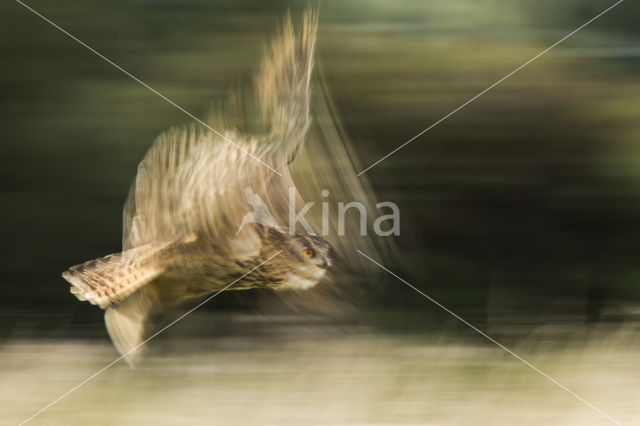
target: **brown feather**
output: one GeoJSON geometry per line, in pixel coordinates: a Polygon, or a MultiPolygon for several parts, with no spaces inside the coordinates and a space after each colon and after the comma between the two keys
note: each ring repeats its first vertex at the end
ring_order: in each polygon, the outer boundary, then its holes
{"type": "Polygon", "coordinates": [[[79,300],[85,300],[104,309],[122,301],[141,287],[147,284],[162,273],[164,269],[156,255],[167,245],[148,244],[143,246],[124,251],[116,254],[112,254],[77,265],[70,268],[62,274],[63,278],[72,284],[71,291],[79,300]]]}

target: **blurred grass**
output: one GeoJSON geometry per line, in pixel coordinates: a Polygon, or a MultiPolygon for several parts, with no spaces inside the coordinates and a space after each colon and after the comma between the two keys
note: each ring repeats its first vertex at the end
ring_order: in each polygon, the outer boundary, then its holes
{"type": "MultiPolygon", "coordinates": [[[[134,372],[120,362],[34,419],[31,424],[212,424],[505,424],[536,425],[540,424],[601,425],[609,422],[601,415],[497,347],[477,336],[462,343],[457,333],[381,334],[364,327],[338,330],[330,326],[304,327],[280,317],[280,325],[262,324],[254,317],[236,317],[246,331],[206,339],[186,333],[182,325],[152,343],[152,356],[134,372]]],[[[613,327],[603,324],[588,332],[559,322],[540,327],[512,349],[623,424],[636,424],[640,419],[635,402],[639,383],[635,359],[638,348],[637,326],[613,327]]],[[[78,340],[60,341],[14,341],[0,349],[0,404],[4,422],[15,425],[114,359],[115,351],[105,343],[78,340]]],[[[196,314],[188,320],[205,329],[220,320],[220,315],[196,314]]]]}

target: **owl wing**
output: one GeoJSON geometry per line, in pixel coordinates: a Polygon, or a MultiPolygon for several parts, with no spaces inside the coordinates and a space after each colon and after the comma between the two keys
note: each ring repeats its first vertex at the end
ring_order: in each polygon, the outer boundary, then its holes
{"type": "Polygon", "coordinates": [[[189,157],[193,148],[205,135],[203,130],[195,125],[171,128],[158,136],[138,167],[137,174],[131,186],[128,197],[123,210],[123,236],[122,241],[123,251],[156,241],[163,241],[178,232],[177,226],[172,206],[175,201],[174,186],[175,177],[178,171],[185,163],[189,157]]]}
{"type": "Polygon", "coordinates": [[[221,252],[228,248],[234,238],[243,215],[252,210],[245,196],[245,189],[250,186],[262,192],[274,173],[269,169],[257,163],[254,157],[272,161],[271,151],[256,140],[244,140],[234,132],[227,132],[223,135],[242,146],[245,152],[230,144],[218,135],[195,125],[171,128],[159,136],[138,167],[138,172],[123,211],[123,249],[127,249],[156,241],[177,241],[189,235],[203,236],[219,245],[221,252]]]}
{"type": "Polygon", "coordinates": [[[229,97],[228,101],[213,108],[204,119],[217,129],[227,129],[225,136],[250,153],[243,152],[220,137],[195,124],[171,129],[159,136],[141,163],[124,209],[123,217],[123,249],[158,240],[165,240],[176,234],[204,232],[215,239],[227,237],[230,229],[235,232],[237,218],[246,213],[247,202],[244,196],[244,188],[250,186],[263,195],[268,206],[281,205],[286,199],[286,191],[273,190],[274,182],[280,189],[293,186],[287,167],[280,169],[294,158],[305,138],[309,125],[310,82],[317,25],[317,11],[311,9],[305,12],[299,32],[295,31],[290,15],[286,15],[280,30],[267,47],[250,90],[235,90],[229,97]],[[280,176],[251,157],[256,157],[282,171],[280,176]]]}
{"type": "Polygon", "coordinates": [[[286,15],[278,32],[266,47],[257,72],[254,77],[252,87],[233,91],[226,102],[213,107],[205,119],[213,126],[224,122],[226,128],[233,128],[244,134],[252,135],[260,139],[263,144],[269,144],[273,150],[279,154],[274,167],[279,170],[283,166],[292,161],[305,139],[310,123],[310,88],[318,18],[318,14],[316,8],[310,8],[304,14],[299,28],[294,28],[290,14],[286,15]]]}
{"type": "MultiPolygon", "coordinates": [[[[373,221],[383,213],[376,207],[377,199],[366,176],[356,176],[355,170],[361,170],[359,157],[342,125],[341,121],[322,78],[318,77],[314,83],[315,98],[312,107],[314,120],[310,127],[305,146],[290,167],[291,176],[302,198],[308,202],[328,203],[326,218],[328,235],[324,237],[331,245],[335,252],[353,269],[360,273],[375,272],[374,266],[356,252],[360,250],[383,259],[388,258],[395,250],[395,245],[390,238],[377,236],[373,231],[373,221]],[[360,216],[350,213],[344,216],[344,235],[339,237],[338,201],[346,204],[353,201],[358,202],[365,206],[367,213],[366,221],[367,235],[360,235],[360,216]],[[330,193],[327,197],[322,196],[323,189],[330,193]]],[[[318,208],[309,210],[309,222],[317,229],[321,229],[323,211],[318,208]]]]}

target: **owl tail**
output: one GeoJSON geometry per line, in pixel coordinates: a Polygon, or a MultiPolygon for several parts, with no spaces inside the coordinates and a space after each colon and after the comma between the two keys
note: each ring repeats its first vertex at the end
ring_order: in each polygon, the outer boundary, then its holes
{"type": "Polygon", "coordinates": [[[142,288],[163,272],[158,254],[162,253],[162,247],[154,247],[147,245],[110,255],[74,266],[61,275],[71,284],[71,291],[78,299],[87,301],[105,309],[105,325],[115,347],[132,369],[143,354],[143,344],[153,301],[150,296],[153,292],[142,288]]]}
{"type": "Polygon", "coordinates": [[[164,245],[148,244],[115,254],[108,255],[104,257],[86,262],[72,267],[63,273],[62,277],[71,284],[71,292],[80,300],[85,300],[104,309],[122,302],[136,291],[160,275],[164,269],[163,263],[158,255],[165,247],[164,245]]]}
{"type": "Polygon", "coordinates": [[[70,268],[61,275],[71,284],[71,292],[80,300],[85,300],[106,310],[105,315],[105,325],[115,347],[132,368],[142,353],[145,335],[149,324],[149,318],[158,304],[156,292],[153,288],[147,285],[157,278],[182,257],[187,249],[197,241],[197,236],[193,234],[182,239],[164,243],[151,243],[83,263],[70,268]]]}

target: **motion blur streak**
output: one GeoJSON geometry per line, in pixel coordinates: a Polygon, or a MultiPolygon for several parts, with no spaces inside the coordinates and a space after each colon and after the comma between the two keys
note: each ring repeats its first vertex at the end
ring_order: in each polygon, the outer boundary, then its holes
{"type": "Polygon", "coordinates": [[[430,130],[437,125],[462,109],[519,71],[563,42],[617,6],[625,0],[620,0],[615,3],[576,29],[559,40],[500,79],[461,105],[456,108],[428,127],[402,144],[398,147],[357,174],[359,176],[378,164],[430,130]]]}
{"type": "MultiPolygon", "coordinates": [[[[183,338],[185,329],[172,333],[172,340],[158,340],[154,350],[159,354],[133,373],[127,368],[114,368],[51,409],[42,418],[42,425],[66,425],[127,423],[169,425],[177,423],[264,424],[296,425],[303,421],[313,424],[437,424],[602,425],[604,420],[578,401],[551,390],[548,383],[505,353],[497,352],[493,345],[484,345],[474,336],[463,336],[451,330],[386,334],[362,326],[346,330],[281,316],[259,319],[252,315],[232,318],[194,313],[188,324],[204,329],[220,322],[253,332],[238,335],[224,332],[210,339],[183,338]]],[[[637,393],[637,352],[640,346],[635,327],[602,325],[588,332],[561,321],[539,327],[516,345],[515,351],[532,354],[532,362],[554,376],[567,378],[575,391],[597,400],[627,424],[637,424],[640,419],[635,404],[637,393]]],[[[28,409],[47,400],[53,392],[61,392],[104,363],[114,353],[108,342],[14,340],[0,349],[0,392],[4,421],[16,424],[28,409]]],[[[404,320],[394,325],[403,327],[404,320]]]]}
{"type": "Polygon", "coordinates": [[[256,157],[245,149],[240,146],[235,142],[216,130],[176,103],[161,93],[100,53],[85,43],[32,8],[19,0],[14,0],[18,3],[53,26],[60,31],[110,64],[167,102],[184,113],[191,118],[232,145],[263,165],[278,175],[283,175],[263,161],[256,157]]]}

